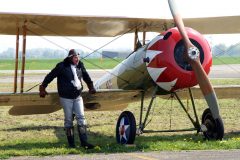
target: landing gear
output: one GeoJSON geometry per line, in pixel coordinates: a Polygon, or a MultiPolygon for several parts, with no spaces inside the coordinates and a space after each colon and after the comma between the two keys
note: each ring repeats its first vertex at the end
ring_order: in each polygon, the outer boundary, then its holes
{"type": "Polygon", "coordinates": [[[136,123],[134,115],[129,111],[125,111],[123,112],[122,112],[118,119],[116,127],[116,139],[118,143],[123,144],[133,144],[135,139],[136,133],[136,123]]]}
{"type": "MultiPolygon", "coordinates": [[[[139,124],[137,128],[136,127],[136,123],[134,115],[131,112],[127,111],[122,112],[118,119],[116,127],[116,138],[118,143],[123,144],[133,144],[135,139],[136,134],[140,135],[144,133],[169,132],[174,132],[193,131],[197,131],[197,133],[202,132],[205,137],[206,138],[210,140],[222,140],[222,139],[224,135],[224,128],[222,120],[220,116],[213,118],[211,110],[209,108],[204,111],[202,117],[202,124],[201,126],[199,120],[197,113],[192,92],[190,88],[189,89],[190,100],[192,105],[193,113],[190,112],[182,102],[180,98],[176,92],[172,92],[170,98],[176,98],[176,99],[179,103],[181,107],[186,114],[193,126],[192,128],[180,129],[176,129],[174,130],[170,128],[170,130],[146,130],[146,127],[148,124],[147,120],[149,115],[152,108],[153,102],[155,99],[158,92],[159,91],[157,86],[156,86],[152,93],[151,98],[151,99],[146,110],[145,117],[143,117],[144,115],[144,108],[143,110],[144,105],[145,91],[142,91],[141,98],[141,106],[140,111],[139,124]]],[[[149,93],[147,96],[149,97],[149,93]]],[[[216,111],[216,109],[212,111],[216,111]]]]}
{"type": "Polygon", "coordinates": [[[203,112],[202,119],[202,126],[203,124],[206,128],[206,131],[203,131],[203,135],[204,135],[206,139],[211,140],[222,140],[222,139],[224,135],[224,128],[223,123],[221,117],[220,117],[216,119],[214,119],[211,112],[209,108],[207,109],[203,112]]]}

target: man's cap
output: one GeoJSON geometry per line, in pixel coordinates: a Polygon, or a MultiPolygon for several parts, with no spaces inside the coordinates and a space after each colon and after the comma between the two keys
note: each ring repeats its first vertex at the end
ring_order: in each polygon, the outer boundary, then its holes
{"type": "Polygon", "coordinates": [[[81,55],[78,53],[78,51],[77,53],[75,49],[71,49],[68,54],[68,57],[77,56],[81,55]]]}

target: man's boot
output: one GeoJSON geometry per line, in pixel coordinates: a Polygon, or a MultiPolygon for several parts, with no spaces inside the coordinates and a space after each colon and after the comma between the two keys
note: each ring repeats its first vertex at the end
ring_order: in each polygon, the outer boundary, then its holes
{"type": "Polygon", "coordinates": [[[80,138],[81,146],[84,147],[86,149],[93,149],[95,146],[87,142],[87,135],[86,126],[84,125],[80,126],[78,126],[79,140],[80,138]]]}
{"type": "Polygon", "coordinates": [[[74,128],[72,127],[68,127],[70,128],[65,128],[67,138],[68,142],[70,148],[75,148],[74,135],[74,128]]]}

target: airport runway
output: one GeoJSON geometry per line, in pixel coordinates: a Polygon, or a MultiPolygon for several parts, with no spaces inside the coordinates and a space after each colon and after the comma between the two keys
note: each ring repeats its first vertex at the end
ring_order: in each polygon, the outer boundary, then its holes
{"type": "Polygon", "coordinates": [[[212,66],[209,76],[211,78],[240,78],[240,64],[234,64],[232,65],[218,65],[212,66]]]}
{"type": "Polygon", "coordinates": [[[10,160],[114,160],[130,160],[128,159],[135,160],[205,160],[203,159],[210,160],[239,160],[240,158],[240,150],[212,150],[210,151],[206,150],[200,151],[202,150],[195,150],[193,151],[170,151],[148,152],[140,152],[124,153],[108,154],[100,153],[96,154],[74,155],[55,156],[37,157],[16,157],[8,159],[10,160]]]}
{"type": "MultiPolygon", "coordinates": [[[[213,66],[209,75],[210,78],[240,78],[240,64],[235,64],[233,65],[219,65],[213,66]]],[[[42,81],[47,73],[50,71],[48,70],[26,70],[25,73],[26,74],[25,77],[24,81],[27,82],[42,82],[42,81]]],[[[95,81],[109,71],[111,70],[88,70],[89,73],[94,82],[95,81]]],[[[6,83],[13,82],[13,76],[14,74],[12,70],[0,70],[0,74],[3,73],[13,74],[10,76],[1,76],[0,81],[0,83],[6,83]]],[[[20,81],[20,77],[19,76],[18,81],[20,81]]],[[[19,74],[20,76],[20,72],[19,70],[19,74]]]]}

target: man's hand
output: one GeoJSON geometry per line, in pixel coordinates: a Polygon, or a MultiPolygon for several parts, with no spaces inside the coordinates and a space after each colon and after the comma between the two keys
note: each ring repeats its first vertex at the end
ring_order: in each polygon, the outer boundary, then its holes
{"type": "Polygon", "coordinates": [[[46,98],[44,97],[49,94],[46,92],[45,87],[44,88],[41,84],[39,87],[39,96],[43,98],[46,98]]]}
{"type": "Polygon", "coordinates": [[[87,84],[87,85],[89,89],[89,93],[91,94],[95,94],[96,93],[96,89],[94,88],[93,83],[89,83],[91,84],[87,84]]]}
{"type": "Polygon", "coordinates": [[[94,88],[90,89],[89,90],[90,95],[91,94],[95,94],[96,93],[96,89],[94,88]]]}

